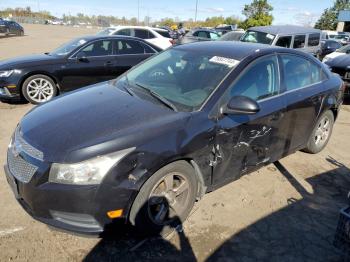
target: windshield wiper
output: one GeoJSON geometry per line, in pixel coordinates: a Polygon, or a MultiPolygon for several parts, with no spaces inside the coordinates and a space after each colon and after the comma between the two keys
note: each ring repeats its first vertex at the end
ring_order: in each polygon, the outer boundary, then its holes
{"type": "Polygon", "coordinates": [[[168,100],[161,96],[157,93],[150,89],[138,83],[135,83],[135,85],[143,89],[144,90],[153,97],[157,99],[157,100],[161,102],[169,108],[176,112],[177,112],[177,109],[175,105],[173,104],[168,100]]]}
{"type": "MultiPolygon", "coordinates": [[[[135,94],[131,89],[129,86],[130,86],[127,76],[125,76],[125,81],[123,81],[121,85],[122,85],[122,87],[129,95],[134,96],[135,94]]],[[[115,86],[120,89],[120,86],[119,88],[120,81],[117,80],[119,79],[114,79],[112,83],[115,86]]]]}

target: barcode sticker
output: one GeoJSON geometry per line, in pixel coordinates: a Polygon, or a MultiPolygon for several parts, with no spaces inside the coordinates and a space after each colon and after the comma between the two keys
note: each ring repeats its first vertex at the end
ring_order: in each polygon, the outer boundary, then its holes
{"type": "Polygon", "coordinates": [[[221,64],[226,65],[229,67],[233,67],[238,65],[240,61],[230,58],[223,57],[217,56],[213,56],[215,57],[212,57],[209,61],[213,63],[221,64]]]}

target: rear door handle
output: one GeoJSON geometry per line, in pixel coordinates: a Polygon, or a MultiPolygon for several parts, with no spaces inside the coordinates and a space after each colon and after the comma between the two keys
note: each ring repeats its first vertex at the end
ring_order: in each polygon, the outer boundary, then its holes
{"type": "Polygon", "coordinates": [[[111,61],[107,61],[107,63],[106,61],[104,65],[107,66],[112,66],[113,64],[113,62],[111,61]]]}

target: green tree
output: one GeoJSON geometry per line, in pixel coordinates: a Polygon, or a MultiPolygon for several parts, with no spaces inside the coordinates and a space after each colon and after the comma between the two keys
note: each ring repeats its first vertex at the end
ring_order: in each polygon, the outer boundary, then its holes
{"type": "Polygon", "coordinates": [[[316,22],[315,27],[315,28],[323,30],[336,30],[338,19],[337,21],[338,15],[340,10],[349,9],[350,9],[350,0],[336,0],[334,3],[333,7],[325,9],[318,21],[316,22]]]}
{"type": "Polygon", "coordinates": [[[242,12],[243,15],[246,16],[246,20],[243,21],[240,25],[241,28],[246,29],[253,26],[262,26],[271,25],[272,21],[273,21],[273,17],[271,13],[273,9],[273,7],[266,1],[268,0],[252,0],[254,1],[250,4],[245,6],[242,12]]]}

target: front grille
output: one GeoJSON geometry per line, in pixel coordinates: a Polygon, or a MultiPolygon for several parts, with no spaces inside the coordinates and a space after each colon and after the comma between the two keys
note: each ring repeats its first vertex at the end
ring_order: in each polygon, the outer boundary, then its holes
{"type": "Polygon", "coordinates": [[[15,132],[14,142],[16,147],[20,150],[23,151],[30,156],[37,159],[42,161],[44,156],[42,152],[30,145],[24,140],[19,131],[19,128],[17,128],[15,132]]]}
{"type": "Polygon", "coordinates": [[[39,168],[27,162],[20,156],[19,155],[15,156],[10,147],[7,153],[7,161],[8,167],[12,175],[18,180],[24,183],[28,183],[31,179],[37,170],[39,168]]]}

